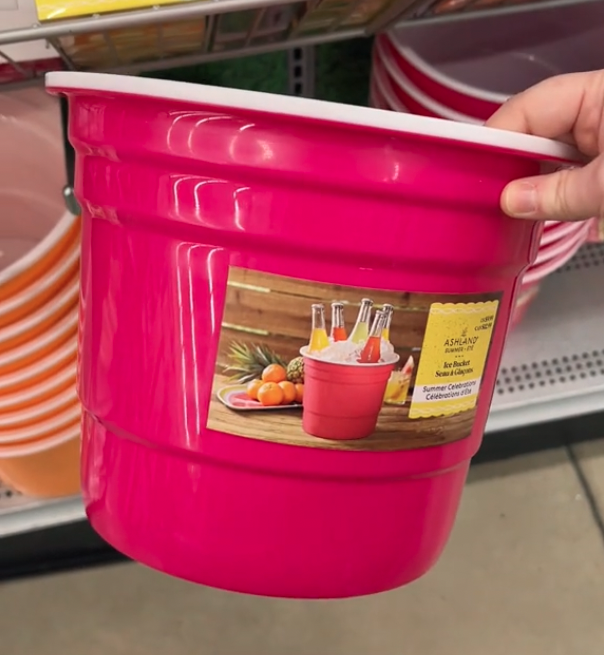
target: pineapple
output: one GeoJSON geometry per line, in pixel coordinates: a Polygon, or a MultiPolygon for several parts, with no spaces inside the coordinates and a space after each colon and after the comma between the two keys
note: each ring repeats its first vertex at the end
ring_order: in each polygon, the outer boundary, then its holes
{"type": "Polygon", "coordinates": [[[262,344],[248,344],[240,342],[233,342],[230,347],[228,357],[231,362],[223,371],[230,375],[231,380],[244,384],[253,380],[261,378],[263,372],[266,367],[272,364],[278,364],[284,368],[288,367],[286,363],[280,356],[267,346],[262,344]]]}
{"type": "Polygon", "coordinates": [[[287,380],[295,384],[304,382],[304,364],[303,357],[297,357],[291,360],[287,366],[287,380]]]}

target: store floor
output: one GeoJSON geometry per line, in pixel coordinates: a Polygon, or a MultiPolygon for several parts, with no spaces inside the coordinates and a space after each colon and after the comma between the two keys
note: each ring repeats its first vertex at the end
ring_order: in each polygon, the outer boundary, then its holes
{"type": "Polygon", "coordinates": [[[570,655],[601,655],[604,642],[604,540],[597,505],[604,509],[604,441],[595,441],[568,449],[560,449],[474,467],[453,537],[441,562],[431,574],[408,588],[370,598],[333,602],[301,602],[270,600],[234,595],[186,584],[131,563],[0,584],[0,649],[7,655],[242,655],[378,655],[570,655]]]}

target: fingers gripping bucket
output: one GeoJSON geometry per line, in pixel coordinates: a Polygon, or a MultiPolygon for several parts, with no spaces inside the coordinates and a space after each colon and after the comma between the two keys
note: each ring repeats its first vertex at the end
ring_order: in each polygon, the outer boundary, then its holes
{"type": "Polygon", "coordinates": [[[276,596],[319,598],[354,596],[394,588],[419,577],[437,561],[452,528],[470,459],[480,445],[519,276],[534,256],[539,226],[504,218],[499,209],[499,196],[507,181],[558,165],[572,156],[564,147],[542,140],[441,121],[300,99],[136,78],[77,73],[55,73],[47,78],[49,89],[69,96],[70,138],[77,152],[76,193],[83,214],[79,393],[83,404],[82,480],[87,513],[95,529],[122,553],[169,574],[226,589],[276,596]],[[299,352],[312,341],[328,352],[366,362],[392,352],[399,358],[388,377],[376,423],[352,435],[316,436],[308,432],[308,414],[338,404],[353,408],[363,400],[339,380],[313,397],[313,372],[299,352]],[[377,338],[380,350],[368,350],[367,320],[390,305],[392,321],[377,338]],[[310,307],[323,305],[328,324],[310,323],[310,307]],[[330,339],[329,308],[344,318],[330,339]]]}

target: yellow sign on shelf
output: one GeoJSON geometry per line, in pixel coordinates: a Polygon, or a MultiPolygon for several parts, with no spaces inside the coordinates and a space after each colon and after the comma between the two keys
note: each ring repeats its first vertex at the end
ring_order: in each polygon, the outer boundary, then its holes
{"type": "Polygon", "coordinates": [[[147,8],[153,6],[175,4],[181,3],[181,0],[70,0],[36,0],[37,15],[40,21],[47,21],[100,14],[147,8]]]}

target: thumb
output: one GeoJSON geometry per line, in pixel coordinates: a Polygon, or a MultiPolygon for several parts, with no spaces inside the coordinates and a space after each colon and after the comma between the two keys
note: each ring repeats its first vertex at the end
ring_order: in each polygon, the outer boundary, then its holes
{"type": "Polygon", "coordinates": [[[601,155],[583,168],[567,169],[547,175],[522,179],[509,183],[503,191],[501,199],[501,208],[507,215],[518,218],[565,221],[575,221],[602,216],[604,205],[604,160],[601,155]]]}

